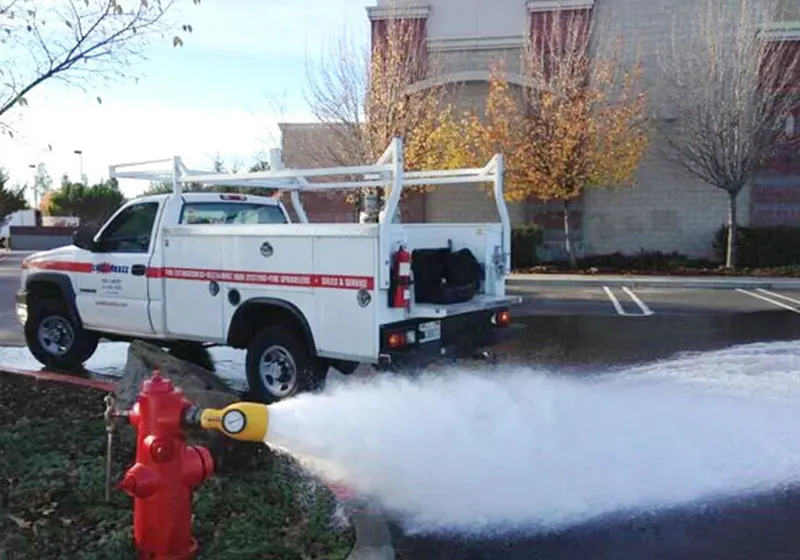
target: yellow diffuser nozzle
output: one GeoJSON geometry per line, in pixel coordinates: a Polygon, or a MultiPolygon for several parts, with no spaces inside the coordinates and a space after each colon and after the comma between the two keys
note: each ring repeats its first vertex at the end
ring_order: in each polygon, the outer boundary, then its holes
{"type": "Polygon", "coordinates": [[[200,423],[203,428],[216,430],[235,440],[251,442],[263,442],[268,430],[269,418],[269,412],[267,406],[261,403],[245,402],[238,402],[221,409],[204,409],[201,414],[200,423]]]}

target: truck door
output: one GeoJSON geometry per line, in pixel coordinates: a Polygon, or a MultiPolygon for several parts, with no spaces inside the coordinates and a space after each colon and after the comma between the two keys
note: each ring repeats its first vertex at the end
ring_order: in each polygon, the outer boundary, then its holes
{"type": "Polygon", "coordinates": [[[114,216],[95,240],[95,250],[91,253],[92,269],[90,274],[76,275],[79,309],[84,322],[88,327],[100,330],[137,334],[153,334],[149,310],[148,284],[151,280],[148,274],[155,236],[155,229],[160,203],[155,201],[146,201],[127,206],[114,216]]]}

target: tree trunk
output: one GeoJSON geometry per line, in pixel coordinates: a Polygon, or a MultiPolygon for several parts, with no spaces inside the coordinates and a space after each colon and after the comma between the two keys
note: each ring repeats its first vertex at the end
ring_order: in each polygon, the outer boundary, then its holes
{"type": "Polygon", "coordinates": [[[729,199],[728,222],[728,237],[727,244],[726,267],[732,269],[736,269],[737,243],[738,236],[737,209],[737,205],[738,191],[734,192],[728,192],[729,199]]]}
{"type": "Polygon", "coordinates": [[[563,221],[565,240],[564,239],[565,249],[567,253],[569,265],[572,268],[577,268],[577,263],[572,243],[571,235],[570,213],[571,215],[571,205],[570,201],[566,200],[562,202],[564,209],[563,214],[564,223],[563,221]]]}

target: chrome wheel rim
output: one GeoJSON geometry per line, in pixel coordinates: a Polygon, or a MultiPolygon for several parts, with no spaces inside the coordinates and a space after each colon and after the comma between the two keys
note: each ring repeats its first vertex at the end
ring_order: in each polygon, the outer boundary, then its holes
{"type": "Polygon", "coordinates": [[[275,345],[268,348],[263,352],[259,361],[259,372],[265,388],[274,396],[280,398],[288,396],[294,389],[297,383],[297,368],[294,360],[290,352],[284,347],[275,345]]]}
{"type": "Polygon", "coordinates": [[[44,350],[50,354],[56,356],[62,356],[68,352],[74,343],[75,337],[74,330],[70,322],[63,317],[59,316],[48,316],[40,323],[37,334],[38,341],[44,350]]]}

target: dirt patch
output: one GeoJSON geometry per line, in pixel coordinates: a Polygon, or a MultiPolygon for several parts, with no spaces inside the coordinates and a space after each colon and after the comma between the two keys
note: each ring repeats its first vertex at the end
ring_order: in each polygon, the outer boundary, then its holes
{"type": "MultiPolygon", "coordinates": [[[[132,499],[113,489],[111,503],[104,502],[105,429],[102,391],[13,375],[0,372],[0,551],[3,560],[64,558],[90,560],[136,558],[132,537],[132,499]]],[[[237,444],[214,476],[197,489],[193,506],[195,535],[201,546],[199,558],[228,559],[256,558],[293,559],[338,559],[347,557],[354,543],[354,530],[342,518],[340,506],[332,492],[286,454],[276,454],[260,444],[237,444]]],[[[127,425],[118,433],[113,461],[114,483],[134,461],[134,430],[127,425]]]]}

